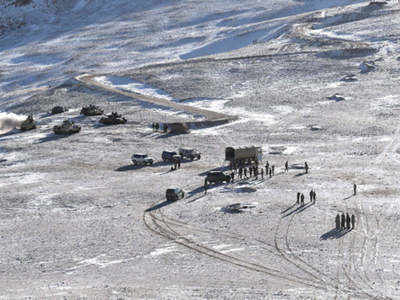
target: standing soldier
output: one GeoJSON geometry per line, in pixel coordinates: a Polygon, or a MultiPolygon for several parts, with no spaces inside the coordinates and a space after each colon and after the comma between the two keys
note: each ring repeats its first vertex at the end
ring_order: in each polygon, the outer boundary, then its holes
{"type": "Polygon", "coordinates": [[[316,193],[313,189],[313,201],[315,204],[316,200],[316,193]]]}
{"type": "Polygon", "coordinates": [[[265,169],[261,168],[261,178],[263,181],[264,177],[264,170],[265,169]]]}
{"type": "Polygon", "coordinates": [[[233,170],[230,175],[231,179],[232,184],[234,182],[234,178],[235,174],[233,170]]]}
{"type": "Polygon", "coordinates": [[[335,219],[336,229],[336,230],[340,230],[340,216],[338,213],[335,219]]]}
{"type": "Polygon", "coordinates": [[[305,205],[304,204],[304,194],[301,194],[301,206],[305,205]]]}
{"type": "Polygon", "coordinates": [[[267,160],[265,167],[265,172],[267,176],[269,173],[269,163],[267,160]]]}
{"type": "Polygon", "coordinates": [[[353,195],[355,196],[357,192],[357,186],[354,182],[353,187],[353,195]]]}
{"type": "Polygon", "coordinates": [[[204,194],[207,194],[207,190],[208,186],[207,184],[207,180],[205,180],[204,183],[204,194]]]}
{"type": "Polygon", "coordinates": [[[351,217],[352,230],[353,229],[355,228],[355,218],[354,213],[351,217]]]}
{"type": "Polygon", "coordinates": [[[288,172],[288,161],[286,161],[285,164],[285,172],[288,172]]]}
{"type": "Polygon", "coordinates": [[[346,219],[345,221],[346,217],[344,213],[342,213],[341,218],[341,229],[345,229],[345,225],[346,219]]]}
{"type": "Polygon", "coordinates": [[[349,223],[351,223],[351,219],[349,214],[347,212],[346,214],[346,226],[347,224],[346,228],[349,230],[351,228],[351,224],[349,223]]]}
{"type": "Polygon", "coordinates": [[[155,123],[154,127],[155,125],[155,131],[158,131],[159,127],[159,123],[155,123]]]}
{"type": "Polygon", "coordinates": [[[274,170],[275,172],[275,167],[273,164],[271,168],[272,172],[272,175],[275,175],[274,170]]]}
{"type": "Polygon", "coordinates": [[[273,169],[269,168],[269,176],[271,179],[272,175],[272,170],[273,169]]]}
{"type": "Polygon", "coordinates": [[[180,169],[181,163],[180,159],[178,157],[177,161],[177,165],[178,169],[180,169]]]}
{"type": "Polygon", "coordinates": [[[309,167],[306,161],[305,164],[304,163],[306,173],[308,173],[309,167]]]}
{"type": "Polygon", "coordinates": [[[243,170],[241,166],[239,169],[239,176],[241,180],[242,178],[243,170]]]}
{"type": "Polygon", "coordinates": [[[300,204],[300,192],[297,192],[297,199],[296,204],[300,204]]]}
{"type": "Polygon", "coordinates": [[[256,179],[258,180],[258,167],[254,167],[256,168],[254,170],[256,179]]]}
{"type": "Polygon", "coordinates": [[[253,173],[253,168],[251,165],[249,168],[249,173],[250,179],[252,177],[253,173]]]}
{"type": "Polygon", "coordinates": [[[247,168],[245,166],[244,171],[244,175],[247,179],[247,168]]]}
{"type": "Polygon", "coordinates": [[[311,202],[313,202],[313,190],[311,189],[309,193],[310,201],[311,202]]]}

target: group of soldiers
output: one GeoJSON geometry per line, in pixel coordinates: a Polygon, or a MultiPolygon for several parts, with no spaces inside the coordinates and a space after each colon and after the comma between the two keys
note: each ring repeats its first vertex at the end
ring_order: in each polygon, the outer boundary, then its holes
{"type": "MultiPolygon", "coordinates": [[[[250,165],[252,166],[244,167],[239,167],[236,171],[238,175],[239,179],[243,179],[243,177],[248,178],[255,177],[257,180],[259,175],[260,175],[262,180],[264,177],[264,171],[261,167],[261,171],[258,167],[258,165],[250,165]]],[[[231,181],[233,181],[235,174],[235,170],[231,172],[231,181]]]]}
{"type": "MultiPolygon", "coordinates": [[[[303,193],[298,192],[297,194],[297,198],[296,203],[297,205],[304,206],[305,202],[304,202],[305,197],[303,193]]],[[[315,203],[316,201],[316,192],[314,190],[310,190],[309,195],[310,203],[315,203]]]]}
{"type": "Polygon", "coordinates": [[[339,214],[336,215],[335,222],[336,230],[347,230],[354,229],[355,225],[355,216],[354,214],[350,216],[347,212],[346,215],[343,212],[341,215],[339,214]]]}

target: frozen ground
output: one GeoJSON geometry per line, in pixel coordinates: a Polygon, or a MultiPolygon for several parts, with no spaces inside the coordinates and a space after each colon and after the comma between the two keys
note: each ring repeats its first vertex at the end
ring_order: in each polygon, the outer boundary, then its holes
{"type": "Polygon", "coordinates": [[[0,299],[36,298],[149,299],[286,299],[400,298],[399,204],[400,136],[398,119],[399,103],[399,3],[390,1],[381,8],[362,1],[135,1],[60,1],[34,0],[24,6],[7,6],[10,2],[0,0],[0,121],[0,185],[0,299]],[[277,167],[273,178],[236,180],[233,184],[212,186],[205,195],[202,185],[207,170],[225,169],[224,148],[233,145],[258,145],[263,147],[264,159],[277,167]],[[152,132],[150,123],[215,119],[221,116],[239,116],[238,120],[219,126],[194,129],[187,135],[172,135],[152,132]],[[174,150],[181,146],[197,148],[202,152],[202,160],[183,163],[180,170],[173,172],[160,158],[162,150],[174,150]],[[128,119],[128,124],[108,127],[99,125],[98,118],[79,115],[80,107],[90,104],[100,105],[106,112],[117,111],[128,119]],[[356,229],[341,235],[333,230],[335,215],[343,212],[356,215],[356,229]],[[52,128],[67,117],[83,127],[79,134],[63,137],[53,135],[52,128]],[[129,157],[136,152],[145,152],[155,158],[155,165],[146,167],[133,167],[129,157]],[[172,203],[164,202],[165,188],[180,187],[186,191],[185,199],[172,203]],[[39,126],[36,130],[25,132],[12,128],[31,113],[39,126]],[[69,107],[68,112],[53,116],[48,113],[55,104],[69,107]],[[294,206],[297,191],[306,194],[306,207],[294,206]],[[318,197],[315,205],[308,204],[308,191],[315,189],[318,197]],[[366,60],[375,70],[361,73],[360,65],[366,60]],[[240,213],[229,208],[238,203],[245,207],[240,213]],[[355,81],[347,82],[340,79],[354,73],[355,81]],[[304,174],[304,161],[311,166],[310,174],[304,174]],[[358,195],[352,196],[353,182],[358,184],[358,195]],[[286,159],[290,167],[288,174],[282,171],[286,159]]]}

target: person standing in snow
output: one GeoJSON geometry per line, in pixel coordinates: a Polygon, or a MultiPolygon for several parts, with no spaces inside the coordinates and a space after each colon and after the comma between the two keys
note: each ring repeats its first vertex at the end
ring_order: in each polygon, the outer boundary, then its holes
{"type": "Polygon", "coordinates": [[[350,225],[351,222],[351,219],[349,214],[347,212],[346,217],[346,228],[348,231],[351,227],[351,223],[350,225]]]}
{"type": "Polygon", "coordinates": [[[353,195],[355,196],[357,193],[357,186],[354,182],[353,187],[353,195]]]}
{"type": "Polygon", "coordinates": [[[344,213],[342,213],[341,218],[341,228],[342,230],[346,228],[345,227],[346,217],[344,213]]]}
{"type": "Polygon", "coordinates": [[[353,229],[355,228],[355,218],[354,213],[351,217],[352,230],[353,229]]]}
{"type": "Polygon", "coordinates": [[[267,176],[269,173],[269,163],[267,160],[265,167],[265,172],[267,176]]]}
{"type": "Polygon", "coordinates": [[[340,230],[340,216],[338,213],[335,219],[336,230],[340,230]]]}
{"type": "Polygon", "coordinates": [[[288,161],[286,161],[285,164],[285,171],[287,174],[288,170],[288,161]]]}
{"type": "Polygon", "coordinates": [[[304,194],[301,194],[300,198],[301,196],[301,206],[304,206],[304,197],[305,199],[304,194]]]}
{"type": "Polygon", "coordinates": [[[305,172],[308,173],[309,169],[308,163],[306,161],[304,165],[305,169],[305,172]]]}

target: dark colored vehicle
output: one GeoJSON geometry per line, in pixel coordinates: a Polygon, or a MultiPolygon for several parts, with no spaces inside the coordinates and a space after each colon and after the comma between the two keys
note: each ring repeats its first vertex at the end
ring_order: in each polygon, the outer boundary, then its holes
{"type": "Polygon", "coordinates": [[[80,113],[84,115],[89,116],[101,115],[103,114],[103,110],[99,107],[95,105],[91,104],[88,106],[83,106],[80,113]]]}
{"type": "Polygon", "coordinates": [[[32,115],[29,115],[26,120],[22,122],[20,127],[21,131],[26,131],[31,130],[36,128],[36,124],[34,120],[33,119],[32,115]]]}
{"type": "Polygon", "coordinates": [[[106,116],[107,117],[102,117],[99,122],[106,125],[114,125],[123,124],[127,123],[127,122],[126,118],[122,117],[121,115],[116,112],[112,112],[112,113],[106,116]]]}
{"type": "Polygon", "coordinates": [[[56,106],[52,108],[51,113],[52,115],[62,113],[68,111],[68,109],[64,107],[60,106],[56,106]]]}
{"type": "Polygon", "coordinates": [[[76,125],[75,125],[73,121],[66,120],[65,119],[61,125],[57,125],[53,127],[53,130],[55,134],[66,135],[68,135],[80,132],[81,128],[80,126],[76,125]]]}
{"type": "Polygon", "coordinates": [[[182,157],[182,158],[186,158],[190,160],[199,159],[201,158],[201,153],[198,151],[194,149],[188,148],[180,148],[179,151],[179,155],[183,156],[182,157]]]}
{"type": "Polygon", "coordinates": [[[208,184],[213,183],[220,183],[224,182],[228,183],[232,180],[231,179],[230,175],[228,175],[222,172],[218,171],[210,171],[207,175],[205,180],[206,180],[208,184]]]}
{"type": "Polygon", "coordinates": [[[163,151],[162,154],[162,160],[165,162],[174,162],[175,158],[173,157],[177,155],[178,154],[174,151],[163,151]]]}
{"type": "Polygon", "coordinates": [[[182,189],[178,188],[173,188],[175,189],[167,189],[166,192],[166,197],[167,201],[176,201],[184,198],[184,191],[182,189]]]}

